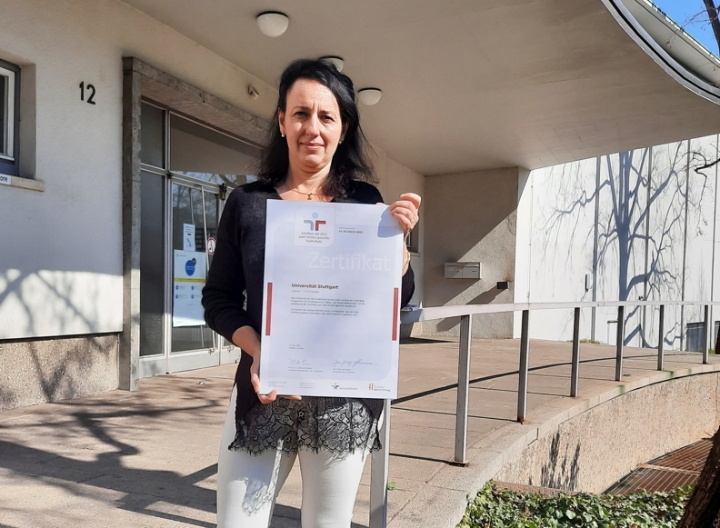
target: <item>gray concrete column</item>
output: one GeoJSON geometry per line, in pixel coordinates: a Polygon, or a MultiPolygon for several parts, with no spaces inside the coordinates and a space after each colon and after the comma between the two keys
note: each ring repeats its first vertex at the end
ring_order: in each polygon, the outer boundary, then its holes
{"type": "Polygon", "coordinates": [[[123,330],[120,336],[119,359],[119,388],[126,390],[137,390],[139,373],[140,328],[139,320],[140,316],[140,188],[141,166],[140,158],[141,102],[141,75],[133,69],[134,59],[126,57],[123,61],[123,155],[122,159],[123,219],[123,272],[124,276],[123,315],[123,330]]]}
{"type": "MultiPolygon", "coordinates": [[[[425,219],[424,290],[423,301],[424,307],[466,304],[512,303],[516,252],[516,221],[520,168],[514,167],[458,174],[431,176],[426,178],[425,219]],[[444,265],[448,262],[478,262],[482,264],[481,280],[444,278],[444,265]],[[508,289],[498,289],[498,282],[508,282],[508,289]]],[[[486,338],[513,338],[513,313],[476,316],[473,326],[473,337],[486,338]]],[[[458,335],[460,318],[458,318],[423,323],[423,333],[429,335],[458,335]]]]}

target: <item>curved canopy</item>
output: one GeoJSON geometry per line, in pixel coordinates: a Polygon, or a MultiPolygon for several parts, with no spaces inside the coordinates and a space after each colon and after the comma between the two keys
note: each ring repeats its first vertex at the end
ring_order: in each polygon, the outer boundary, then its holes
{"type": "MultiPolygon", "coordinates": [[[[720,59],[694,38],[680,25],[681,21],[675,21],[648,0],[623,0],[624,5],[620,9],[632,37],[648,47],[649,54],[664,68],[681,83],[687,83],[690,89],[716,103],[720,103],[720,59]]],[[[701,1],[684,0],[687,3],[696,4],[698,11],[704,9],[701,1]]],[[[701,11],[696,16],[706,16],[701,11]]]]}

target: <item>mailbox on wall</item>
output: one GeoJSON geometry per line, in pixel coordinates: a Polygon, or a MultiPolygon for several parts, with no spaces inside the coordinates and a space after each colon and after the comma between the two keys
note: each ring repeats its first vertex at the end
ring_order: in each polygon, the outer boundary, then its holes
{"type": "Polygon", "coordinates": [[[482,263],[462,262],[451,262],[449,263],[445,263],[444,268],[444,277],[450,279],[469,279],[480,280],[482,277],[482,263]]]}

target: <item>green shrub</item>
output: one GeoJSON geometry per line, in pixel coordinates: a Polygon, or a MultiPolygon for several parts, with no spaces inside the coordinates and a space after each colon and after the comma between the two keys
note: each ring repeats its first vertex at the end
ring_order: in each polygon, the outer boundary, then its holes
{"type": "Polygon", "coordinates": [[[493,482],[488,482],[469,503],[465,514],[458,528],[557,528],[572,527],[595,528],[674,528],[682,517],[684,506],[690,495],[691,488],[680,488],[668,493],[639,492],[629,495],[597,495],[586,493],[571,495],[562,494],[556,497],[544,497],[538,494],[522,493],[496,489],[493,482]]]}

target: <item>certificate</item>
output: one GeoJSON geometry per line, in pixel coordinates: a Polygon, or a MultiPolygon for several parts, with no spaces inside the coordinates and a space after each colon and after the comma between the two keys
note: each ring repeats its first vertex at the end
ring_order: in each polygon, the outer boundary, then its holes
{"type": "Polygon", "coordinates": [[[394,399],[397,395],[399,340],[399,320],[403,254],[402,230],[385,205],[343,204],[268,200],[267,205],[266,242],[260,380],[263,393],[276,389],[279,394],[394,399]]]}

